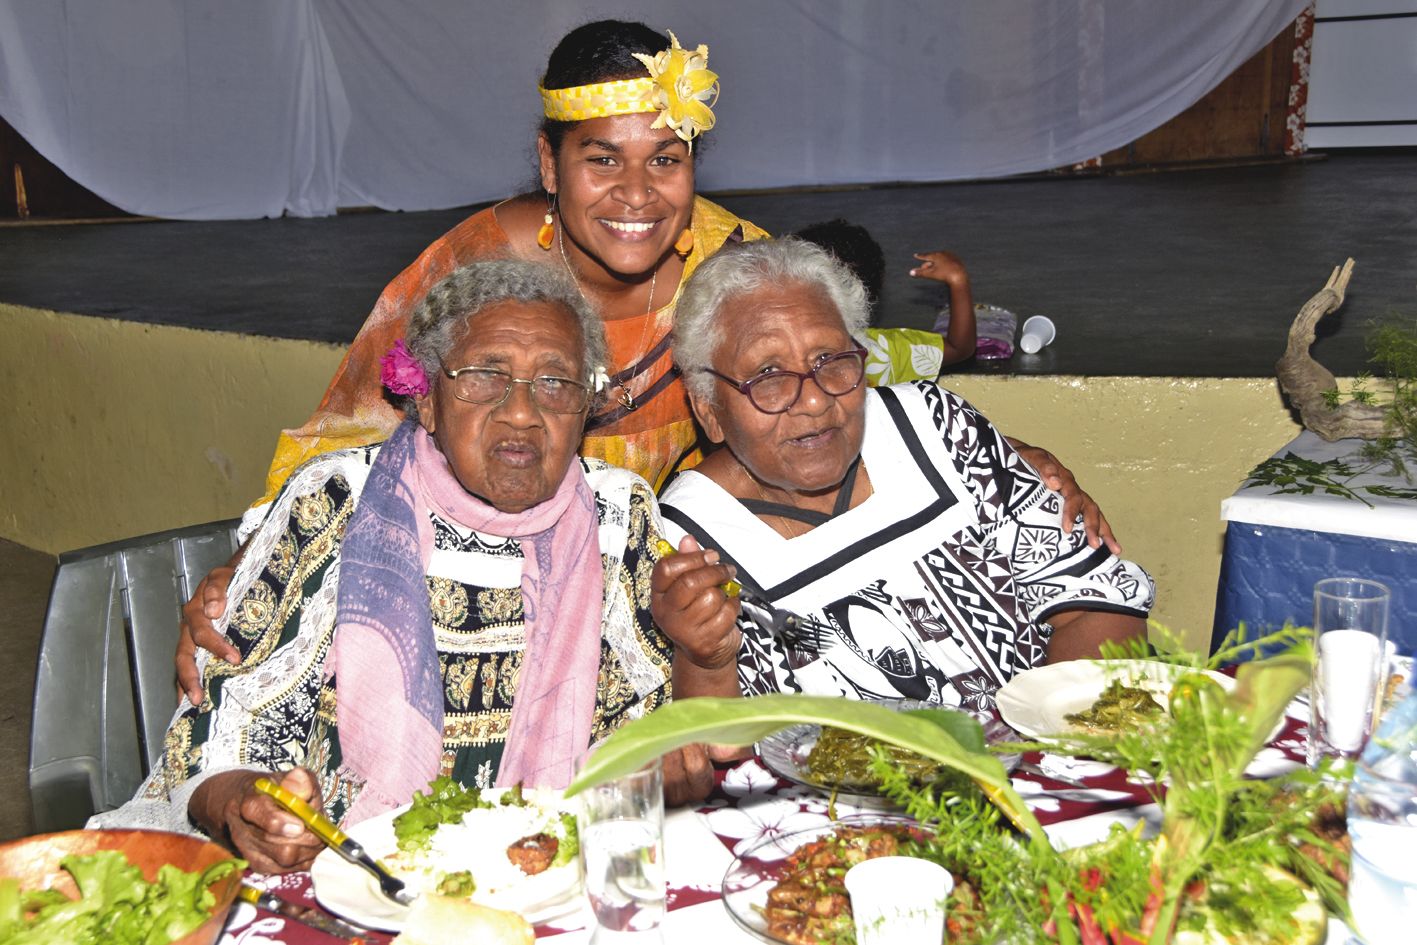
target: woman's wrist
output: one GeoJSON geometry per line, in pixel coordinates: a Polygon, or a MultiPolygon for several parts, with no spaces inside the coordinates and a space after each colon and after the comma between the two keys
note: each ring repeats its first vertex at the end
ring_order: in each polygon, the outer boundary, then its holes
{"type": "Polygon", "coordinates": [[[675,655],[672,666],[672,682],[675,699],[699,696],[730,696],[738,694],[736,655],[722,665],[705,667],[689,659],[684,653],[680,652],[675,655]]]}
{"type": "Polygon", "coordinates": [[[208,778],[196,788],[188,802],[188,818],[209,836],[220,841],[226,837],[228,812],[233,797],[244,791],[245,782],[253,782],[259,775],[252,771],[237,770],[220,772],[208,778]]]}

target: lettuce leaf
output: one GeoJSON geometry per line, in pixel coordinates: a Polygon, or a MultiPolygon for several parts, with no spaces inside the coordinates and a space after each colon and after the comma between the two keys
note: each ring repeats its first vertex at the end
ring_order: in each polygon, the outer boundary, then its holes
{"type": "Polygon", "coordinates": [[[246,862],[236,859],[225,860],[200,873],[183,871],[171,865],[163,865],[155,881],[150,884],[120,851],[102,851],[89,855],[64,857],[60,866],[72,876],[81,896],[73,901],[52,890],[22,894],[12,880],[0,884],[0,945],[165,945],[195,930],[209,918],[215,898],[208,887],[233,872],[245,870],[246,862]]]}

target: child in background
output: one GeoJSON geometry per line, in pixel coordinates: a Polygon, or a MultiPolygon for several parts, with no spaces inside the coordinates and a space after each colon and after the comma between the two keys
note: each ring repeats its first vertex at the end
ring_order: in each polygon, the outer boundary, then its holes
{"type": "Polygon", "coordinates": [[[921,264],[910,270],[910,276],[941,282],[949,286],[949,301],[937,320],[934,331],[879,327],[879,310],[877,306],[884,280],[885,262],[883,250],[865,228],[840,218],[802,228],[793,235],[825,248],[846,265],[862,280],[871,304],[870,327],[864,340],[868,351],[867,372],[869,384],[882,385],[919,379],[937,379],[943,367],[975,356],[976,326],[969,278],[963,262],[945,250],[914,254],[921,264]]]}

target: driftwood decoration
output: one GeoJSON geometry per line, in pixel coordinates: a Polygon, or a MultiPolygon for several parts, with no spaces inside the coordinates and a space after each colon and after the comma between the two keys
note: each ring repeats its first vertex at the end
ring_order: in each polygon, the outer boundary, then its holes
{"type": "Polygon", "coordinates": [[[1350,257],[1341,269],[1336,267],[1324,287],[1301,307],[1289,332],[1286,351],[1275,367],[1280,386],[1299,413],[1304,426],[1329,442],[1347,437],[1376,439],[1386,432],[1386,411],[1382,406],[1361,404],[1351,401],[1332,408],[1325,402],[1324,392],[1337,389],[1336,376],[1312,358],[1309,351],[1315,340],[1315,327],[1323,316],[1337,310],[1343,303],[1345,291],[1354,267],[1354,260],[1350,257]]]}

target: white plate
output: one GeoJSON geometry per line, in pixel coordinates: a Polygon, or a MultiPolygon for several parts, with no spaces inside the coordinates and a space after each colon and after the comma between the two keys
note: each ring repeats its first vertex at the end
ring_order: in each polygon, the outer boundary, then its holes
{"type": "MultiPolygon", "coordinates": [[[[1065,717],[1088,709],[1113,679],[1121,679],[1125,685],[1147,689],[1163,707],[1167,706],[1172,683],[1177,676],[1192,671],[1187,667],[1146,660],[1071,660],[1039,667],[1016,675],[996,693],[996,703],[1001,716],[1009,725],[1023,735],[1038,738],[1069,734],[1077,729],[1065,717]]],[[[1211,671],[1203,671],[1229,692],[1235,687],[1233,678],[1211,671]]]]}
{"type": "MultiPolygon", "coordinates": [[[[326,909],[362,926],[390,932],[401,932],[410,909],[382,895],[376,880],[364,870],[348,862],[332,849],[326,849],[317,856],[311,868],[311,879],[316,898],[326,909]]],[[[485,904],[518,912],[534,925],[572,913],[580,907],[582,886],[579,862],[577,858],[570,863],[529,877],[497,900],[485,904]]],[[[392,820],[408,809],[407,805],[352,826],[347,833],[377,859],[385,861],[397,848],[392,820]]],[[[505,846],[487,850],[487,855],[505,856],[505,846]]],[[[482,901],[474,892],[473,901],[482,901]]]]}

